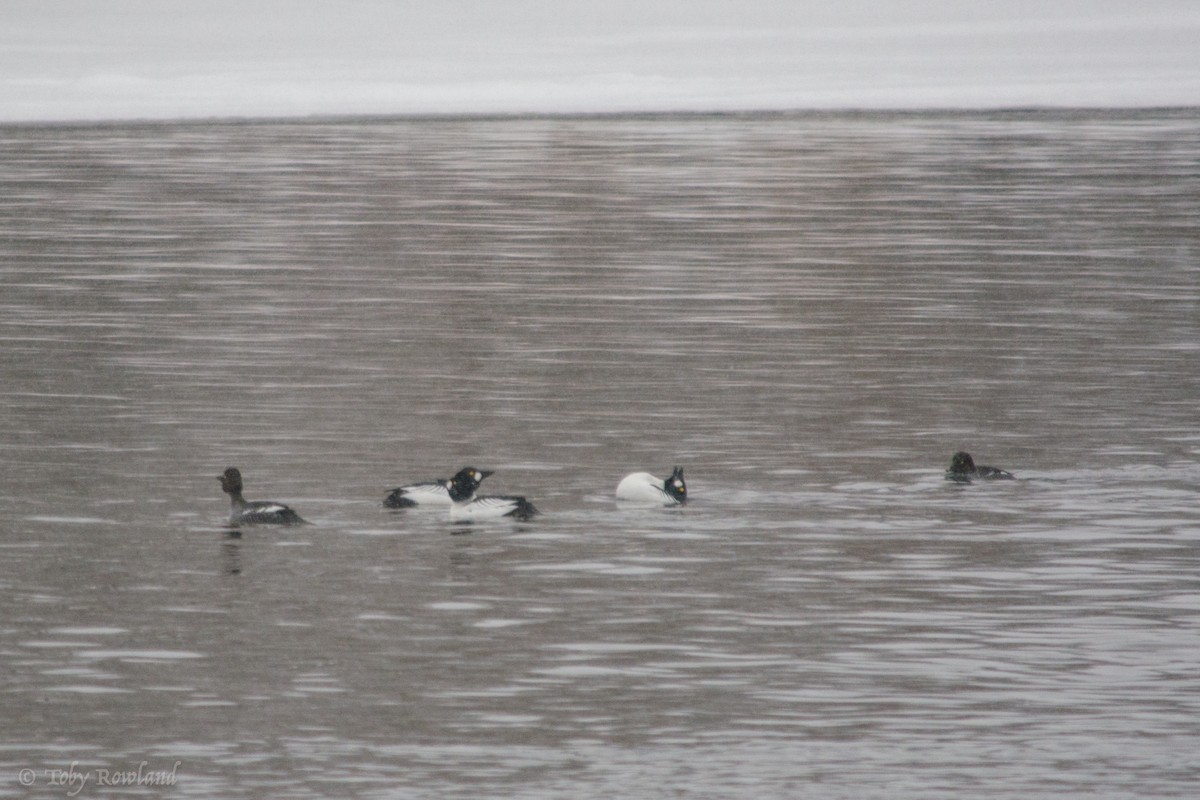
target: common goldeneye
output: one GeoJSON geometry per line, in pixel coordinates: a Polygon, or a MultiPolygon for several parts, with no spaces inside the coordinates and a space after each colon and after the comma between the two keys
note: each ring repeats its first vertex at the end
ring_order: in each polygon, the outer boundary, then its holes
{"type": "Polygon", "coordinates": [[[977,466],[970,455],[962,450],[953,455],[950,466],[946,473],[946,479],[967,483],[974,479],[1011,479],[1015,477],[1012,473],[998,468],[984,465],[977,466]]]}
{"type": "Polygon", "coordinates": [[[483,478],[493,473],[485,471],[474,471],[470,474],[464,475],[465,470],[448,480],[441,481],[451,501],[450,516],[454,521],[509,517],[525,521],[539,512],[524,496],[474,496],[483,478]]]}
{"type": "Polygon", "coordinates": [[[283,504],[271,501],[246,501],[242,495],[243,485],[240,470],[230,466],[218,479],[221,483],[223,492],[231,496],[231,508],[230,525],[235,527],[244,524],[266,524],[285,525],[308,524],[295,511],[283,504]]]}
{"type": "Polygon", "coordinates": [[[679,505],[687,501],[687,491],[682,467],[676,466],[669,478],[661,479],[649,473],[637,472],[628,475],[619,482],[615,494],[619,500],[671,505],[679,505]]]}
{"type": "MultiPolygon", "coordinates": [[[[419,505],[430,506],[451,506],[452,502],[444,478],[435,480],[411,484],[392,489],[383,502],[386,507],[397,509],[414,507],[419,505]]],[[[465,487],[473,484],[476,489],[480,482],[493,472],[478,470],[472,467],[465,467],[456,474],[453,479],[458,480],[461,486],[465,487]]]]}

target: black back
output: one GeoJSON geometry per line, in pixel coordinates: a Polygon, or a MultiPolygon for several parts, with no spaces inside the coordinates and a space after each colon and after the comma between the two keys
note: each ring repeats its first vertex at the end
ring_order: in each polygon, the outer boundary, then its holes
{"type": "Polygon", "coordinates": [[[303,525],[308,523],[289,507],[269,501],[257,501],[248,505],[239,518],[240,522],[254,524],[291,525],[303,525]]]}
{"type": "Polygon", "coordinates": [[[385,498],[383,502],[384,506],[391,508],[408,508],[417,506],[417,503],[407,496],[403,488],[395,488],[385,498]]]}
{"type": "Polygon", "coordinates": [[[516,502],[516,507],[510,512],[506,516],[521,520],[527,520],[539,513],[535,506],[523,496],[509,498],[516,502]]]}

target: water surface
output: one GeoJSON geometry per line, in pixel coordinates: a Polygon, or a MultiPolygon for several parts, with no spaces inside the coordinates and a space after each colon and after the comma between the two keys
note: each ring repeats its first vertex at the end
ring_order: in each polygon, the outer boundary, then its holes
{"type": "Polygon", "coordinates": [[[0,797],[65,796],[46,771],[75,767],[93,778],[79,796],[98,796],[97,770],[178,769],[173,797],[664,797],[1187,797],[1200,777],[1200,596],[1197,592],[1200,478],[1200,116],[1187,112],[389,120],[0,127],[0,797]],[[447,475],[466,463],[497,471],[484,489],[528,495],[544,513],[531,523],[455,527],[439,512],[387,512],[380,501],[395,484],[447,475]],[[314,525],[230,535],[216,476],[230,464],[242,468],[249,496],[289,502],[314,525]],[[621,509],[612,492],[626,471],[667,472],[683,464],[693,500],[685,509],[621,509]],[[1018,473],[1019,481],[960,486],[941,478],[955,449],[1018,473]]]}

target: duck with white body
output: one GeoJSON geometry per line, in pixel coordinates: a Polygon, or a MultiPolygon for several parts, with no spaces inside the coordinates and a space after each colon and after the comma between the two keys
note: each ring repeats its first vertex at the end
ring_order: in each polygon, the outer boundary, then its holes
{"type": "Polygon", "coordinates": [[[670,476],[663,479],[646,472],[635,472],[624,477],[617,486],[616,495],[618,500],[638,503],[673,506],[685,503],[687,499],[687,490],[682,467],[676,466],[670,476]]]}
{"type": "Polygon", "coordinates": [[[502,518],[506,517],[526,521],[539,512],[524,496],[476,496],[476,492],[482,480],[493,473],[489,471],[474,471],[470,474],[464,474],[465,470],[448,480],[440,481],[445,488],[452,503],[450,509],[450,518],[455,521],[466,521],[502,518]]]}
{"type": "MultiPolygon", "coordinates": [[[[444,508],[453,505],[447,486],[449,481],[443,478],[433,480],[409,484],[395,488],[385,498],[383,503],[387,508],[400,509],[422,506],[444,508]]],[[[463,487],[473,484],[476,488],[479,482],[492,473],[479,470],[469,466],[460,470],[451,480],[457,480],[463,487]]]]}

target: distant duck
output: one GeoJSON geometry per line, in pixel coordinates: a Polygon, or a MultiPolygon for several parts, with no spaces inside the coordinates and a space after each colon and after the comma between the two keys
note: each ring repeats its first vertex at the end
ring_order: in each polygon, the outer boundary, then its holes
{"type": "Polygon", "coordinates": [[[683,504],[687,499],[687,490],[682,467],[676,466],[670,476],[665,479],[661,479],[649,473],[637,472],[627,475],[617,484],[616,495],[618,500],[671,505],[683,504]]]}
{"type": "MultiPolygon", "coordinates": [[[[399,509],[420,506],[450,507],[452,503],[445,478],[411,484],[393,489],[382,502],[388,508],[399,509]]],[[[489,471],[483,471],[470,467],[464,467],[450,480],[457,480],[464,488],[473,485],[476,489],[482,480],[493,473],[489,471]]]]}
{"type": "Polygon", "coordinates": [[[520,520],[527,520],[539,512],[524,496],[476,496],[475,493],[482,480],[493,473],[489,471],[471,471],[463,470],[452,478],[439,482],[444,486],[451,501],[450,516],[452,520],[459,521],[508,517],[520,520]]]}
{"type": "Polygon", "coordinates": [[[974,479],[1012,479],[1016,477],[1011,473],[1002,469],[984,465],[976,466],[970,454],[960,451],[953,455],[950,466],[946,473],[946,478],[959,482],[969,482],[974,479]]]}
{"type": "Polygon", "coordinates": [[[262,524],[287,525],[308,524],[295,511],[285,505],[270,501],[247,501],[242,497],[243,484],[240,472],[237,468],[230,467],[218,478],[221,482],[223,492],[231,496],[231,508],[230,525],[236,527],[242,524],[262,524]]]}

